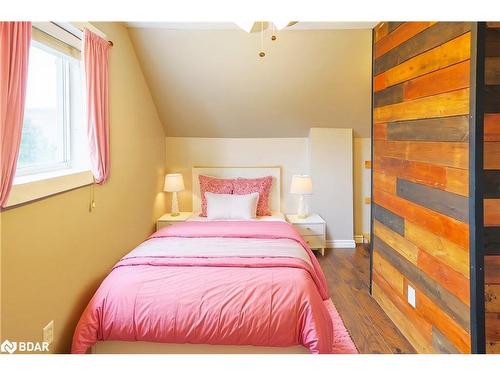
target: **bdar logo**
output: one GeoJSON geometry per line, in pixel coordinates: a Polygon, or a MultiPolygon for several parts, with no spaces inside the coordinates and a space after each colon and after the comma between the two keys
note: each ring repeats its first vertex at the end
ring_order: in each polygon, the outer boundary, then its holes
{"type": "Polygon", "coordinates": [[[2,352],[12,354],[17,350],[17,343],[15,342],[10,342],[9,340],[5,340],[0,346],[1,353],[2,352]]]}

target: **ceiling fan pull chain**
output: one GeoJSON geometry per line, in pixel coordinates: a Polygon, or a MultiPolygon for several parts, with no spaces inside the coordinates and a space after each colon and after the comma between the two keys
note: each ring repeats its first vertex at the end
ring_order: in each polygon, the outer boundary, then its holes
{"type": "Polygon", "coordinates": [[[274,41],[278,38],[277,37],[275,33],[276,30],[274,22],[272,24],[272,33],[271,40],[274,41]]]}
{"type": "Polygon", "coordinates": [[[261,58],[265,57],[264,46],[264,21],[261,21],[261,53],[260,51],[259,55],[261,58]]]}

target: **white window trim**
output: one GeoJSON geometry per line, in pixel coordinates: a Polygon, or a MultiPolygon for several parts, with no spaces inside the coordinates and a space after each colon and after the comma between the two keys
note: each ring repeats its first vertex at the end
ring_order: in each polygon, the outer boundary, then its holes
{"type": "Polygon", "coordinates": [[[84,171],[72,169],[66,169],[54,172],[44,173],[33,175],[24,176],[16,178],[7,202],[6,207],[14,206],[60,193],[87,185],[92,184],[94,180],[91,171],[84,171]]]}

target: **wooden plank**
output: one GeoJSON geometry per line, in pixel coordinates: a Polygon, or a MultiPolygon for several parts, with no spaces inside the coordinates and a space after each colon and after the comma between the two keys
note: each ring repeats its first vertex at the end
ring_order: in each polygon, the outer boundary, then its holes
{"type": "Polygon", "coordinates": [[[376,157],[374,165],[374,171],[385,174],[405,178],[414,182],[422,183],[444,189],[446,186],[446,171],[444,167],[397,158],[380,156],[378,151],[379,147],[375,144],[376,157]]]}
{"type": "Polygon", "coordinates": [[[397,195],[402,198],[440,213],[466,223],[468,222],[468,216],[469,212],[468,205],[468,199],[465,197],[438,189],[432,188],[425,185],[415,183],[399,178],[398,177],[396,186],[397,190],[397,195]]]}
{"type": "Polygon", "coordinates": [[[373,125],[373,139],[381,140],[385,140],[387,137],[387,124],[385,123],[378,123],[373,125]]]}
{"type": "Polygon", "coordinates": [[[379,205],[375,202],[373,206],[373,217],[381,223],[395,232],[401,235],[404,235],[404,219],[400,216],[399,216],[387,209],[379,205]]]}
{"type": "Polygon", "coordinates": [[[469,133],[469,121],[468,116],[454,116],[450,117],[442,117],[427,119],[422,119],[400,122],[387,123],[387,140],[398,141],[412,140],[417,141],[435,141],[464,142],[468,141],[469,133]]]}
{"type": "Polygon", "coordinates": [[[484,198],[500,198],[500,169],[496,170],[484,170],[484,198]]]}
{"type": "Polygon", "coordinates": [[[450,167],[464,169],[468,169],[468,143],[462,142],[432,142],[392,141],[387,141],[375,140],[373,143],[375,155],[379,157],[381,156],[401,159],[439,165],[440,166],[450,167]]]}
{"type": "Polygon", "coordinates": [[[493,313],[486,313],[485,316],[486,336],[486,340],[488,341],[492,341],[496,342],[500,341],[500,313],[495,312],[493,313]]]}
{"type": "Polygon", "coordinates": [[[374,236],[373,247],[377,251],[412,283],[424,293],[442,310],[448,315],[464,329],[469,333],[470,327],[470,308],[454,295],[428,276],[412,263],[408,261],[378,237],[374,236]]]}
{"type": "Polygon", "coordinates": [[[396,180],[397,180],[395,176],[388,175],[377,172],[373,172],[373,185],[382,190],[395,195],[396,193],[396,180]]]}
{"type": "Polygon", "coordinates": [[[386,88],[387,87],[385,74],[383,73],[377,76],[373,77],[373,91],[376,92],[380,91],[386,88]]]}
{"type": "Polygon", "coordinates": [[[451,168],[413,161],[395,158],[379,156],[375,158],[374,170],[386,174],[394,176],[398,176],[407,180],[458,194],[464,196],[468,196],[468,171],[464,169],[451,168]]]}
{"type": "Polygon", "coordinates": [[[419,33],[414,37],[409,39],[395,48],[380,57],[375,59],[374,68],[374,75],[377,75],[420,55],[424,55],[430,50],[436,49],[446,44],[460,36],[470,31],[470,23],[460,22],[439,22],[419,33]]]}
{"type": "Polygon", "coordinates": [[[388,22],[381,22],[375,26],[374,29],[374,42],[376,43],[379,41],[388,34],[389,30],[388,28],[389,26],[388,22]]]}
{"type": "Polygon", "coordinates": [[[485,283],[490,284],[500,284],[500,255],[496,255],[492,256],[485,256],[485,283]]]}
{"type": "Polygon", "coordinates": [[[373,266],[374,270],[384,278],[394,291],[398,293],[399,295],[404,296],[404,276],[388,262],[384,258],[380,256],[378,252],[373,252],[373,266]]]}
{"type": "Polygon", "coordinates": [[[397,103],[402,102],[404,98],[404,88],[403,84],[398,84],[400,85],[395,85],[374,93],[373,100],[373,107],[375,108],[397,103]]]}
{"type": "Polygon", "coordinates": [[[500,141],[500,113],[486,113],[484,116],[484,141],[500,141]]]}
{"type": "Polygon", "coordinates": [[[486,354],[500,354],[500,341],[496,342],[487,342],[486,350],[486,354]]]}
{"type": "Polygon", "coordinates": [[[486,255],[500,255],[500,226],[495,227],[491,226],[491,227],[483,227],[484,241],[484,246],[486,255]]]}
{"type": "Polygon", "coordinates": [[[469,253],[468,248],[463,248],[455,244],[443,237],[435,235],[427,230],[409,221],[405,223],[405,237],[420,248],[424,250],[429,254],[439,259],[453,269],[461,274],[466,278],[469,278],[469,253]]]}
{"type": "Polygon", "coordinates": [[[483,97],[484,98],[483,107],[485,113],[500,113],[500,85],[485,85],[485,93],[483,97]]]}
{"type": "Polygon", "coordinates": [[[470,336],[468,332],[463,329],[450,317],[446,314],[431,300],[423,293],[416,289],[416,308],[419,313],[445,336],[461,353],[470,353],[470,336]]]}
{"type": "Polygon", "coordinates": [[[390,21],[392,22],[388,22],[388,35],[392,33],[404,23],[405,22],[396,22],[390,21]]]}
{"type": "Polygon", "coordinates": [[[460,195],[467,196],[469,195],[469,187],[468,183],[469,171],[466,169],[449,168],[445,168],[446,174],[446,186],[444,190],[452,192],[460,195]]]}
{"type": "Polygon", "coordinates": [[[397,252],[408,261],[415,265],[417,264],[417,259],[419,251],[418,247],[414,244],[403,237],[392,231],[388,228],[379,222],[375,220],[373,226],[374,234],[388,245],[397,252]]]}
{"type": "Polygon", "coordinates": [[[470,74],[470,61],[468,60],[449,66],[399,84],[395,85],[374,93],[374,106],[375,108],[411,100],[466,88],[469,88],[470,74]]]}
{"type": "Polygon", "coordinates": [[[500,169],[500,142],[484,142],[484,169],[500,169]]]}
{"type": "Polygon", "coordinates": [[[469,279],[451,268],[437,258],[430,255],[421,249],[418,254],[417,266],[430,277],[457,297],[466,305],[470,305],[470,290],[469,286],[470,284],[469,279]]]}
{"type": "Polygon", "coordinates": [[[444,237],[450,241],[464,248],[468,248],[469,244],[469,228],[468,224],[459,221],[398,197],[382,191],[378,189],[374,189],[373,199],[376,204],[383,207],[401,217],[428,230],[436,235],[444,237]]]}
{"type": "Polygon", "coordinates": [[[469,89],[463,89],[454,91],[404,102],[393,104],[382,107],[375,108],[373,112],[375,122],[379,123],[384,122],[392,122],[427,118],[444,117],[460,115],[465,115],[469,113],[469,89]]]}
{"type": "Polygon", "coordinates": [[[484,225],[488,227],[496,227],[500,226],[500,199],[484,199],[484,225]]]}
{"type": "Polygon", "coordinates": [[[486,284],[485,287],[485,311],[488,312],[500,312],[500,284],[486,284]]]}
{"type": "Polygon", "coordinates": [[[405,100],[410,100],[465,88],[468,88],[470,84],[470,60],[467,60],[460,63],[449,66],[411,80],[404,83],[404,89],[403,91],[405,100]]]}
{"type": "Polygon", "coordinates": [[[377,73],[376,77],[382,76],[384,77],[378,88],[380,90],[397,84],[432,72],[470,59],[470,41],[471,43],[470,33],[467,33],[447,43],[412,58],[380,74],[377,73]]]}
{"type": "Polygon", "coordinates": [[[485,60],[485,84],[490,85],[500,85],[500,57],[486,57],[485,60]]]}
{"type": "Polygon", "coordinates": [[[430,342],[432,333],[432,326],[414,312],[409,311],[409,305],[405,305],[403,301],[396,299],[393,294],[384,290],[382,278],[374,273],[373,296],[389,317],[401,331],[408,340],[416,349],[418,353],[433,353],[433,348],[430,342]],[[409,320],[408,316],[412,317],[409,320]]]}
{"type": "Polygon", "coordinates": [[[486,35],[485,40],[486,38],[485,49],[485,56],[490,57],[500,56],[500,30],[498,29],[492,29],[490,28],[486,30],[486,35]]]}
{"type": "Polygon", "coordinates": [[[436,327],[433,327],[432,330],[433,331],[432,338],[432,342],[433,346],[436,350],[438,353],[447,354],[459,354],[460,352],[447,338],[447,337],[440,332],[436,327]]]}
{"type": "Polygon", "coordinates": [[[434,24],[436,22],[406,22],[389,35],[379,42],[375,44],[374,49],[374,57],[378,58],[386,53],[392,49],[398,46],[434,24]]]}

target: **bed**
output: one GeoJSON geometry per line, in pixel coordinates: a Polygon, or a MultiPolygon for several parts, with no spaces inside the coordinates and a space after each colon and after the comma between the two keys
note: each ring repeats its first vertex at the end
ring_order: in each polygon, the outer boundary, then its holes
{"type": "MultiPolygon", "coordinates": [[[[277,214],[266,220],[230,221],[207,221],[196,217],[186,222],[160,229],[117,263],[103,282],[83,313],[75,331],[72,348],[74,353],[332,353],[336,334],[332,321],[332,305],[329,299],[327,284],[318,262],[307,245],[294,228],[277,214]]],[[[193,210],[200,208],[200,192],[196,182],[199,174],[223,178],[273,176],[273,187],[270,196],[270,208],[275,212],[280,212],[280,168],[193,168],[193,210]]]]}

